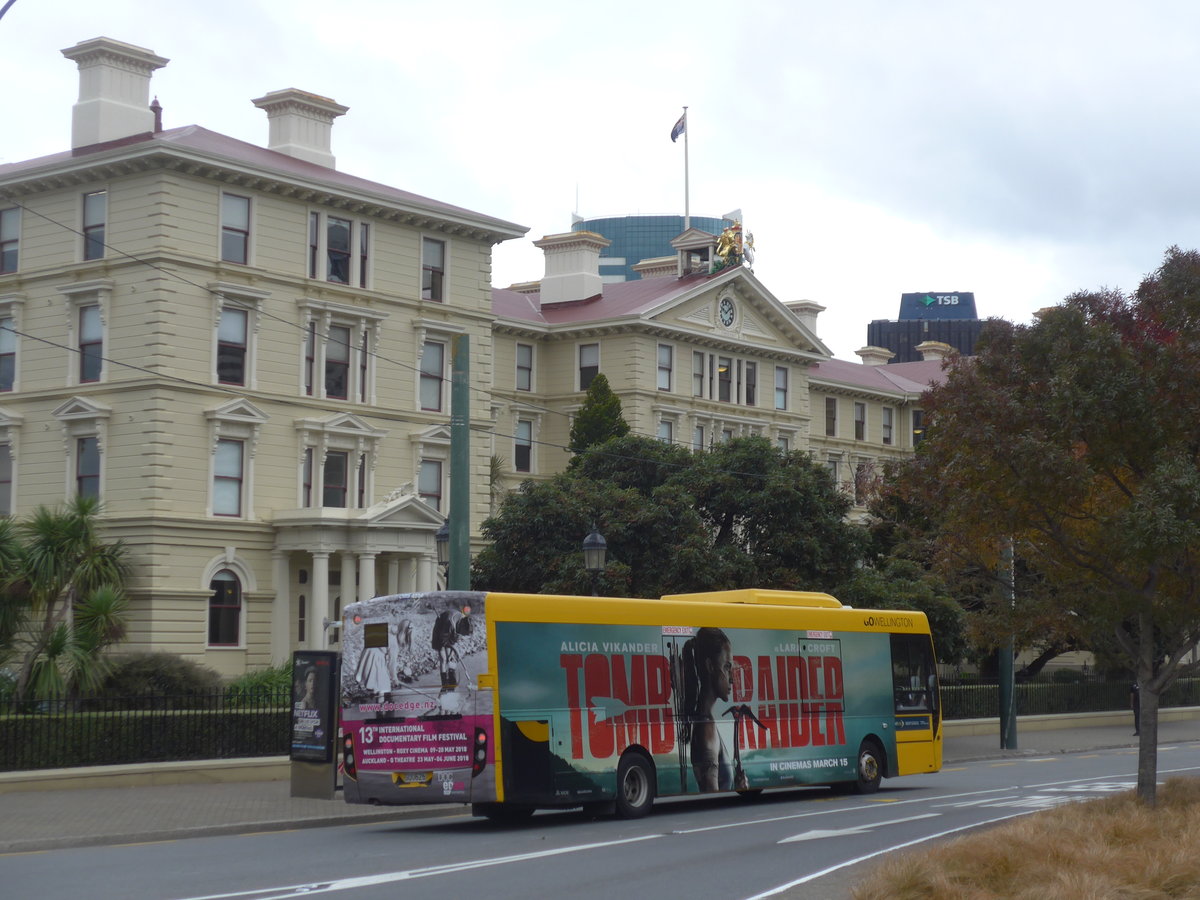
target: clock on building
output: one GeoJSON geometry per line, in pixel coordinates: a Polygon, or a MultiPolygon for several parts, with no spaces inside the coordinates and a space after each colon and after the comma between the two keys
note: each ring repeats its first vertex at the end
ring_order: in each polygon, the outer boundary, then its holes
{"type": "Polygon", "coordinates": [[[719,303],[719,317],[722,324],[726,327],[731,327],[734,321],[735,315],[735,305],[731,298],[727,297],[722,297],[719,303]]]}

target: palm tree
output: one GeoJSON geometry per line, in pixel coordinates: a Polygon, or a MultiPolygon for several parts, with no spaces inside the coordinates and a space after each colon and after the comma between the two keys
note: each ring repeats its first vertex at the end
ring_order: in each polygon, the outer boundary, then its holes
{"type": "MultiPolygon", "coordinates": [[[[76,497],[61,509],[37,508],[28,519],[15,525],[17,549],[5,577],[4,605],[21,623],[13,630],[9,647],[22,659],[15,689],[17,697],[50,696],[94,687],[106,670],[102,650],[125,635],[127,603],[122,587],[126,573],[126,550],[121,542],[105,544],[98,535],[97,522],[100,506],[96,498],[76,497]]],[[[0,533],[0,567],[5,563],[3,537],[0,533]]]]}

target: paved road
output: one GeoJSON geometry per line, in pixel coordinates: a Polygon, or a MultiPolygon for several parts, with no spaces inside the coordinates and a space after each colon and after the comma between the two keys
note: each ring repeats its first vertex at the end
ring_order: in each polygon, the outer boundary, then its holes
{"type": "MultiPolygon", "coordinates": [[[[469,896],[516,900],[565,887],[579,900],[606,900],[615,895],[684,896],[698,900],[762,900],[779,895],[789,900],[840,900],[850,895],[850,886],[889,855],[926,846],[912,841],[939,840],[974,827],[1129,788],[1135,780],[1136,750],[1129,748],[950,762],[941,773],[903,778],[870,797],[832,795],[824,790],[770,792],[750,803],[726,795],[662,803],[649,818],[630,821],[594,820],[575,812],[545,814],[515,826],[501,826],[465,816],[376,823],[369,826],[316,828],[9,855],[0,866],[11,896],[57,899],[84,896],[100,900],[213,900],[282,900],[326,893],[383,900],[402,894],[408,900],[469,896]]],[[[1194,775],[1200,765],[1200,740],[1163,745],[1159,772],[1194,775]]]]}

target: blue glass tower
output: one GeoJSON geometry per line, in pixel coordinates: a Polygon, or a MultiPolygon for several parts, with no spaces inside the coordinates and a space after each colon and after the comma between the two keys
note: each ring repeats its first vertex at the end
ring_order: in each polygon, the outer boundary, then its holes
{"type": "MultiPolygon", "coordinates": [[[[684,217],[675,215],[653,216],[636,216],[630,216],[583,219],[573,223],[571,231],[590,231],[601,235],[613,243],[600,254],[600,273],[604,282],[636,280],[641,276],[631,268],[645,259],[673,256],[676,252],[669,242],[684,232],[684,217]]],[[[732,224],[732,220],[716,217],[690,216],[690,227],[717,235],[732,224]]]]}

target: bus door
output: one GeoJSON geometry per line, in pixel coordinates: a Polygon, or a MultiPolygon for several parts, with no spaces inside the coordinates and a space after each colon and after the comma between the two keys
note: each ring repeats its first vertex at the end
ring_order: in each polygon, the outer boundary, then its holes
{"type": "Polygon", "coordinates": [[[941,711],[935,660],[930,636],[923,634],[891,634],[891,645],[894,707],[899,775],[936,771],[941,768],[942,756],[941,711]]]}

